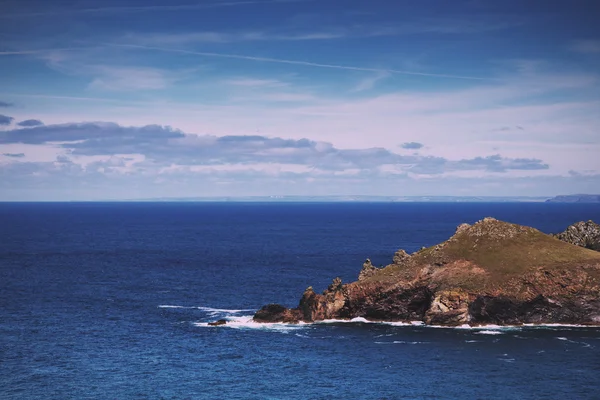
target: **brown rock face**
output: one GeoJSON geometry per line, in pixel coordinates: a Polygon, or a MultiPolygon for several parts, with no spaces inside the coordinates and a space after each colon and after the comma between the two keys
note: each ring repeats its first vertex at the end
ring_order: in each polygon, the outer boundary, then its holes
{"type": "Polygon", "coordinates": [[[287,322],[292,323],[297,322],[303,319],[299,312],[295,309],[289,309],[281,305],[277,304],[270,304],[262,307],[253,317],[254,321],[259,322],[267,323],[282,322],[287,322]]]}
{"type": "MultiPolygon", "coordinates": [[[[297,307],[291,309],[273,304],[264,307],[253,316],[256,322],[309,322],[330,319],[349,319],[360,317],[375,321],[421,321],[433,325],[547,323],[600,324],[600,253],[569,244],[531,228],[502,222],[492,218],[487,218],[472,225],[461,224],[449,240],[429,248],[424,248],[413,254],[400,250],[393,256],[393,263],[383,268],[375,268],[368,259],[364,264],[357,281],[347,284],[336,278],[323,293],[319,294],[310,287],[305,291],[297,307]]],[[[593,238],[594,226],[586,224],[583,228],[569,228],[573,238],[593,238]]]]}
{"type": "Polygon", "coordinates": [[[470,298],[468,294],[461,289],[453,291],[443,291],[437,292],[426,314],[425,321],[427,324],[438,325],[461,325],[470,322],[469,307],[470,298]]]}

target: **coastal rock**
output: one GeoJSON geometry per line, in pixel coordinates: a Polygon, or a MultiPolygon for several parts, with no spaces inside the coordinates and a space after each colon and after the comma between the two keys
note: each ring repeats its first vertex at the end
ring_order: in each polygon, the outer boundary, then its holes
{"type": "Polygon", "coordinates": [[[453,291],[448,290],[437,292],[426,314],[425,321],[427,324],[438,325],[461,325],[470,321],[469,306],[469,294],[462,290],[457,290],[453,291]]]}
{"type": "Polygon", "coordinates": [[[397,265],[404,265],[410,258],[410,256],[405,250],[401,249],[394,254],[393,261],[393,263],[397,265]]]}
{"type": "Polygon", "coordinates": [[[461,223],[457,228],[455,232],[455,235],[463,232],[467,230],[472,225],[465,223],[461,223]]]}
{"type": "Polygon", "coordinates": [[[340,278],[336,278],[326,291],[321,294],[315,293],[312,287],[307,288],[300,301],[298,308],[301,312],[304,321],[314,321],[335,318],[340,310],[344,307],[346,300],[340,278]]]}
{"type": "Polygon", "coordinates": [[[359,274],[358,279],[360,281],[365,279],[373,275],[374,275],[377,270],[378,269],[374,266],[373,266],[370,259],[366,259],[365,263],[363,263],[363,266],[359,274]]]}
{"type": "Polygon", "coordinates": [[[570,244],[532,228],[504,222],[488,217],[472,225],[461,224],[447,241],[411,254],[399,249],[393,257],[393,263],[378,269],[368,259],[364,264],[357,281],[345,284],[337,277],[321,295],[309,287],[304,293],[297,308],[289,309],[279,305],[267,305],[257,312],[254,319],[259,322],[308,322],[329,319],[351,319],[359,317],[374,321],[421,321],[428,324],[452,326],[464,324],[512,324],[535,323],[600,324],[600,253],[581,247],[581,243],[588,244],[595,234],[597,225],[588,223],[568,230],[570,239],[580,246],[570,244]]]}
{"type": "Polygon", "coordinates": [[[211,326],[218,326],[225,325],[227,322],[228,321],[224,319],[220,319],[218,320],[213,322],[209,322],[208,325],[211,326]]]}
{"type": "Polygon", "coordinates": [[[303,319],[303,317],[297,309],[289,309],[281,305],[277,304],[271,304],[264,306],[254,315],[253,320],[257,322],[269,323],[280,322],[288,322],[292,323],[297,322],[303,319]]]}
{"type": "Polygon", "coordinates": [[[588,222],[581,221],[569,226],[564,232],[555,235],[555,237],[562,241],[582,247],[598,251],[600,251],[600,226],[590,219],[588,222]]]}

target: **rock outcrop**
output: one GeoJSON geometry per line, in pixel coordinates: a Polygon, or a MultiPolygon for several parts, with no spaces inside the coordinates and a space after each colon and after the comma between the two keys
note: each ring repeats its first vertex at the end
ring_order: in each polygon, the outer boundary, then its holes
{"type": "Polygon", "coordinates": [[[370,259],[367,259],[363,265],[363,266],[359,274],[358,279],[360,281],[365,279],[375,274],[377,270],[378,269],[374,266],[373,266],[370,259]]]}
{"type": "MultiPolygon", "coordinates": [[[[461,224],[450,239],[433,247],[422,249],[410,255],[401,249],[394,255],[392,263],[382,268],[375,268],[368,259],[364,264],[357,281],[345,284],[337,277],[322,294],[316,293],[310,286],[304,293],[297,307],[291,308],[271,304],[258,311],[254,317],[256,322],[309,322],[327,319],[349,319],[360,317],[375,321],[417,321],[437,325],[550,323],[579,324],[600,324],[600,253],[565,242],[532,228],[486,218],[472,225],[461,224]]],[[[591,232],[586,225],[585,232],[591,232]]]]}
{"type": "Polygon", "coordinates": [[[208,325],[211,326],[217,326],[226,325],[227,321],[228,320],[223,319],[219,319],[219,320],[213,322],[209,322],[208,325]]]}
{"type": "Polygon", "coordinates": [[[556,238],[565,242],[575,245],[593,250],[600,251],[600,225],[590,220],[586,222],[582,221],[569,226],[564,232],[555,235],[556,238]]]}

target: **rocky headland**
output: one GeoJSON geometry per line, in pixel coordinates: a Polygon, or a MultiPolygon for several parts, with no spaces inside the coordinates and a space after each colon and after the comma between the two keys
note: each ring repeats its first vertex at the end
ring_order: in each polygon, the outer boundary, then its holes
{"type": "Polygon", "coordinates": [[[508,325],[531,324],[575,324],[600,325],[600,252],[593,250],[600,231],[594,222],[582,222],[569,227],[564,233],[554,236],[545,234],[533,228],[507,223],[491,218],[486,218],[472,225],[460,224],[453,236],[443,243],[409,254],[403,250],[396,251],[392,263],[382,268],[375,268],[368,259],[364,264],[357,281],[345,284],[337,277],[323,293],[316,293],[310,286],[303,294],[297,307],[289,308],[276,304],[268,304],[253,315],[256,322],[311,322],[329,319],[351,319],[359,317],[374,321],[421,321],[427,324],[452,326],[465,324],[478,325],[489,324],[508,325]]]}

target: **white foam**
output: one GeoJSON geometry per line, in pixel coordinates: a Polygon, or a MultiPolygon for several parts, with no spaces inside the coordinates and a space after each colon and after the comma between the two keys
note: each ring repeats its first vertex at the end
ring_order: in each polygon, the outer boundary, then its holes
{"type": "Polygon", "coordinates": [[[352,319],[328,319],[316,321],[312,322],[315,324],[331,324],[350,323],[368,323],[375,324],[379,322],[375,321],[370,321],[362,317],[356,317],[352,319]]]}
{"type": "MultiPolygon", "coordinates": [[[[498,325],[494,324],[484,325],[473,325],[465,324],[458,326],[428,325],[421,321],[372,321],[362,317],[357,317],[350,319],[329,319],[307,323],[301,322],[296,324],[282,323],[258,323],[253,321],[251,316],[240,316],[245,322],[236,321],[234,314],[238,314],[248,312],[254,312],[254,309],[227,309],[197,306],[159,305],[158,308],[189,309],[197,309],[206,312],[212,317],[220,316],[229,321],[228,325],[238,328],[243,327],[259,329],[285,329],[283,327],[290,327],[293,329],[301,325],[320,324],[375,324],[399,327],[405,327],[418,326],[430,328],[458,329],[471,330],[478,334],[498,335],[508,330],[520,330],[524,328],[545,329],[554,329],[559,330],[577,328],[600,328],[600,326],[595,326],[571,324],[534,324],[512,325],[498,325]]],[[[203,322],[198,322],[199,326],[209,325],[203,322]]]]}
{"type": "Polygon", "coordinates": [[[234,314],[244,312],[256,311],[252,309],[223,309],[207,307],[195,306],[190,306],[168,305],[159,305],[158,308],[177,309],[197,309],[208,313],[215,314],[234,314]]]}
{"type": "Polygon", "coordinates": [[[194,307],[196,308],[203,311],[210,313],[217,314],[221,313],[226,314],[235,314],[243,312],[256,311],[252,309],[222,309],[207,307],[194,307]]]}
{"type": "Polygon", "coordinates": [[[425,344],[430,342],[416,341],[395,341],[392,343],[397,344],[425,344]]]}
{"type": "Polygon", "coordinates": [[[379,322],[374,321],[370,321],[362,317],[355,317],[357,318],[349,319],[328,319],[316,321],[313,322],[313,324],[340,324],[345,323],[349,324],[354,323],[366,323],[375,324],[379,322]]]}
{"type": "MultiPolygon", "coordinates": [[[[226,324],[217,326],[218,327],[225,327],[237,329],[252,329],[278,331],[285,333],[304,328],[309,325],[301,322],[297,324],[279,323],[263,323],[255,322],[252,315],[248,316],[231,316],[224,318],[227,322],[226,324]]],[[[199,327],[214,327],[205,322],[197,322],[192,325],[199,327]]]]}
{"type": "Polygon", "coordinates": [[[541,328],[557,328],[561,329],[568,328],[600,328],[600,326],[596,325],[592,325],[570,324],[566,324],[550,323],[548,324],[523,324],[524,327],[541,328]]]}
{"type": "Polygon", "coordinates": [[[493,324],[487,325],[474,325],[464,324],[457,326],[433,325],[429,325],[422,323],[420,325],[427,328],[441,329],[445,329],[462,330],[476,331],[475,334],[479,331],[494,331],[499,330],[503,331],[512,330],[519,330],[523,327],[517,326],[502,326],[493,324]]]}
{"type": "Polygon", "coordinates": [[[503,334],[503,332],[496,330],[482,330],[474,333],[477,334],[494,335],[499,335],[503,334]]]}
{"type": "MultiPolygon", "coordinates": [[[[418,322],[420,321],[405,322],[399,321],[395,321],[397,322],[382,322],[382,324],[393,326],[419,326],[416,324],[412,322],[418,322]]],[[[423,325],[422,323],[421,325],[423,325]]]]}
{"type": "Polygon", "coordinates": [[[411,344],[409,345],[424,344],[428,343],[430,342],[414,341],[396,341],[388,342],[380,341],[376,341],[375,344],[411,344]]]}
{"type": "Polygon", "coordinates": [[[593,346],[589,343],[581,341],[577,341],[571,340],[566,337],[556,337],[556,339],[570,343],[582,345],[583,347],[590,348],[594,348],[594,346],[593,346]]]}
{"type": "Polygon", "coordinates": [[[421,321],[415,321],[403,322],[399,321],[397,322],[384,322],[384,324],[387,324],[393,326],[399,326],[403,327],[410,326],[425,326],[425,323],[421,321]]]}
{"type": "Polygon", "coordinates": [[[349,324],[356,323],[371,324],[375,324],[393,326],[403,326],[401,327],[410,326],[425,326],[424,322],[420,321],[412,321],[408,322],[396,321],[374,321],[368,320],[363,317],[356,317],[352,319],[329,319],[317,321],[312,322],[315,324],[338,324],[345,323],[349,324]]]}

